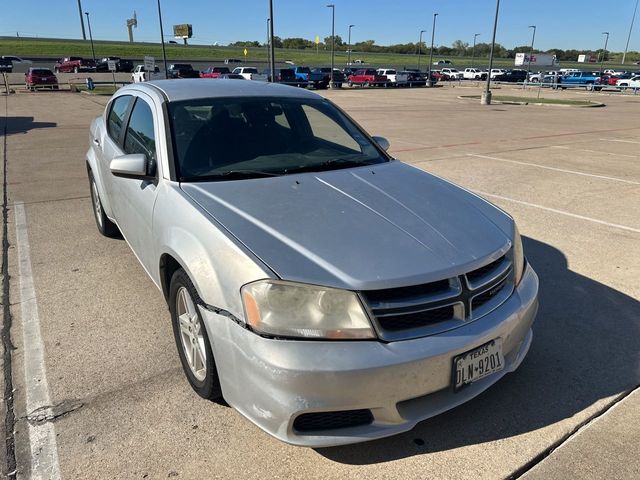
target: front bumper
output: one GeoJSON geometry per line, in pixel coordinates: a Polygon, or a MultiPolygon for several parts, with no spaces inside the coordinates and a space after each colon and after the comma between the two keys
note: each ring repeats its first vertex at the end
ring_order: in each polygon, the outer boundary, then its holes
{"type": "Polygon", "coordinates": [[[226,318],[201,308],[212,343],[224,396],[227,402],[265,431],[283,441],[300,446],[323,447],[350,444],[384,437],[410,430],[419,422],[448,410],[473,398],[520,365],[529,348],[532,338],[532,326],[538,307],[538,277],[528,265],[521,282],[509,299],[497,309],[485,316],[459,328],[429,337],[388,343],[373,341],[340,342],[279,340],[260,337],[226,318]],[[452,358],[498,337],[502,337],[505,369],[481,380],[455,393],[451,387],[452,358]],[[374,422],[365,426],[300,433],[293,428],[295,418],[304,413],[352,410],[371,409],[374,422]]]}

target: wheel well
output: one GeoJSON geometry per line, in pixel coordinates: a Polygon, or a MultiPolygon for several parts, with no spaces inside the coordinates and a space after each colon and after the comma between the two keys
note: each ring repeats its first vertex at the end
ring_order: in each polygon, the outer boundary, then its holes
{"type": "Polygon", "coordinates": [[[173,257],[169,254],[162,254],[159,265],[162,291],[166,301],[168,302],[169,298],[169,291],[171,279],[176,270],[182,268],[182,265],[173,257]]]}

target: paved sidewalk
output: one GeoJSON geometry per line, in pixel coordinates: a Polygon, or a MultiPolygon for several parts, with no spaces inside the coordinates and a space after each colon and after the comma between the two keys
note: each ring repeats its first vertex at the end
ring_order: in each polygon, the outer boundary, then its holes
{"type": "Polygon", "coordinates": [[[528,480],[579,479],[640,479],[640,387],[604,414],[585,426],[550,455],[521,478],[528,480]]]}

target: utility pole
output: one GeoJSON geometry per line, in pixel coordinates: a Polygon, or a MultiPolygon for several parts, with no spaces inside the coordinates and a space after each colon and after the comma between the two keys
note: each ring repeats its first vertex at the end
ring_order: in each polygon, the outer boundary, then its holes
{"type": "Polygon", "coordinates": [[[422,34],[427,31],[425,30],[421,30],[419,34],[418,51],[418,63],[417,67],[419,71],[420,70],[421,60],[421,52],[422,38],[422,34]]]}
{"type": "Polygon", "coordinates": [[[272,81],[274,81],[276,77],[275,76],[275,67],[274,44],[274,31],[273,8],[273,0],[269,0],[269,20],[270,18],[269,26],[270,32],[269,30],[270,58],[270,70],[272,81]]]}
{"type": "Polygon", "coordinates": [[[78,0],[78,9],[81,23],[81,27],[83,40],[87,41],[86,40],[86,36],[85,29],[84,25],[83,12],[81,4],[81,0],[78,0]]]}
{"type": "Polygon", "coordinates": [[[327,7],[332,9],[332,25],[331,48],[331,69],[329,86],[330,90],[334,88],[334,66],[335,44],[335,5],[330,3],[327,7]]]}
{"type": "Polygon", "coordinates": [[[87,21],[89,32],[90,39],[91,43],[92,54],[94,63],[95,63],[96,59],[94,47],[90,22],[89,12],[85,12],[86,18],[87,16],[87,21]]]}
{"type": "Polygon", "coordinates": [[[480,33],[475,33],[477,34],[474,34],[473,44],[472,55],[472,63],[471,67],[474,68],[475,66],[475,56],[476,40],[478,35],[479,37],[480,33]]]}
{"type": "Polygon", "coordinates": [[[431,41],[431,45],[429,61],[428,74],[427,81],[426,85],[430,87],[433,86],[432,83],[431,75],[433,55],[434,41],[436,22],[436,18],[438,15],[438,13],[434,13],[433,15],[432,36],[431,41]]]}
{"type": "Polygon", "coordinates": [[[624,64],[625,62],[627,52],[634,24],[636,14],[638,6],[640,0],[636,0],[634,11],[633,13],[631,22],[624,52],[622,60],[622,62],[620,63],[624,64]]]}
{"type": "Polygon", "coordinates": [[[499,12],[500,0],[496,0],[496,7],[493,30],[491,47],[490,52],[488,72],[485,91],[483,93],[481,97],[481,105],[491,105],[491,93],[490,89],[491,73],[493,61],[495,42],[499,12]]]}
{"type": "Polygon", "coordinates": [[[348,60],[347,65],[351,65],[351,29],[356,25],[350,24],[348,30],[348,60]]]}
{"type": "Polygon", "coordinates": [[[157,0],[157,3],[159,20],[161,39],[161,41],[163,56],[165,74],[165,78],[168,79],[168,70],[165,45],[164,39],[162,19],[161,12],[160,0],[157,0]]]}

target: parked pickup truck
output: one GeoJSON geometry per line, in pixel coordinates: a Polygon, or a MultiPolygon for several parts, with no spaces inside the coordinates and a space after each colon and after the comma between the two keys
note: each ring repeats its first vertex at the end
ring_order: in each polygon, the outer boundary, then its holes
{"type": "Polygon", "coordinates": [[[108,61],[115,61],[116,68],[116,72],[123,72],[128,73],[132,72],[134,68],[132,60],[122,59],[119,57],[105,57],[99,60],[96,65],[96,72],[109,72],[108,65],[108,61]]]}
{"type": "Polygon", "coordinates": [[[54,66],[54,73],[68,73],[91,72],[96,70],[96,66],[95,62],[91,59],[84,59],[80,57],[65,57],[57,62],[54,66]]]}
{"type": "Polygon", "coordinates": [[[191,64],[171,64],[168,69],[168,78],[178,79],[179,78],[199,78],[200,74],[198,70],[194,70],[191,64]]]}
{"type": "Polygon", "coordinates": [[[464,79],[475,80],[486,80],[487,76],[487,72],[482,70],[478,68],[466,68],[463,72],[463,77],[464,79]]]}
{"type": "MultiPolygon", "coordinates": [[[[305,88],[308,86],[308,82],[297,78],[293,69],[291,68],[282,68],[276,70],[276,82],[282,84],[291,86],[295,86],[305,88]]],[[[268,80],[271,81],[270,74],[268,80]]]]}
{"type": "Polygon", "coordinates": [[[388,78],[383,75],[379,75],[375,69],[362,69],[357,71],[348,77],[348,84],[350,87],[354,85],[360,85],[364,87],[375,86],[388,86],[390,82],[388,78]]]}
{"type": "Polygon", "coordinates": [[[445,74],[448,78],[450,80],[461,80],[463,77],[463,73],[458,70],[455,68],[441,68],[441,73],[445,74]]]}
{"type": "Polygon", "coordinates": [[[159,69],[156,65],[153,72],[149,72],[145,71],[144,65],[137,65],[134,70],[132,74],[132,82],[137,83],[151,80],[155,80],[164,79],[164,74],[161,74],[159,69]]]}
{"type": "Polygon", "coordinates": [[[218,78],[222,75],[231,73],[229,67],[210,67],[205,70],[200,72],[200,78],[218,78]]]}
{"type": "MultiPolygon", "coordinates": [[[[333,72],[333,76],[334,88],[341,88],[343,83],[345,82],[346,78],[343,72],[336,68],[334,68],[333,72]]],[[[331,78],[331,67],[320,67],[312,70],[312,74],[319,73],[323,74],[323,80],[326,85],[329,85],[331,78]]]]}
{"type": "Polygon", "coordinates": [[[268,74],[260,74],[257,69],[258,68],[252,67],[236,67],[232,73],[241,75],[243,77],[248,80],[263,81],[267,82],[268,78],[268,74]]]}
{"type": "Polygon", "coordinates": [[[572,72],[560,78],[560,88],[564,89],[572,87],[583,87],[589,91],[594,90],[598,91],[602,89],[601,82],[601,78],[598,74],[591,72],[584,72],[581,71],[577,72],[572,72]]]}
{"type": "Polygon", "coordinates": [[[408,75],[403,73],[399,73],[396,69],[378,69],[377,74],[382,76],[386,76],[392,86],[408,86],[408,75]]]}
{"type": "Polygon", "coordinates": [[[324,73],[320,72],[312,72],[309,67],[301,66],[294,66],[293,69],[295,74],[298,79],[303,81],[307,81],[309,86],[313,86],[316,89],[327,88],[328,84],[328,80],[326,78],[324,73]]]}
{"type": "Polygon", "coordinates": [[[11,60],[2,58],[0,58],[0,73],[12,73],[13,68],[13,64],[11,60]]]}

